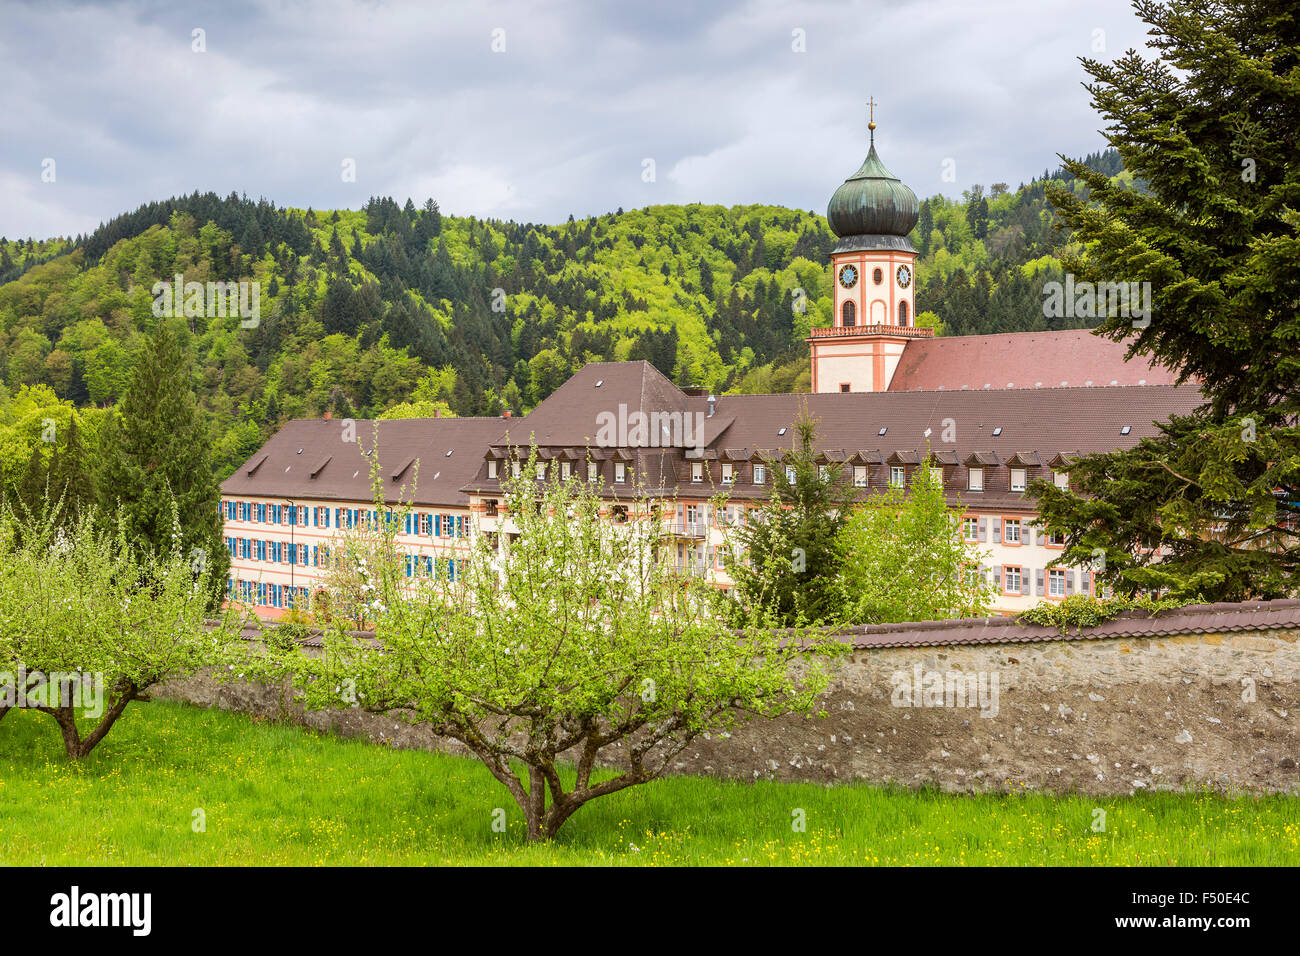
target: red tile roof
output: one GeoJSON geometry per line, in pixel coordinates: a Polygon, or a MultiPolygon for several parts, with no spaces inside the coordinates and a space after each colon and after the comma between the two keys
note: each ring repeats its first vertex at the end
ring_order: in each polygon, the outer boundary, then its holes
{"type": "Polygon", "coordinates": [[[1152,366],[1148,360],[1139,356],[1125,362],[1127,344],[1100,337],[1085,329],[1042,332],[940,337],[908,341],[889,387],[889,391],[1032,388],[1099,386],[1160,385],[1177,383],[1177,375],[1168,369],[1152,366]]]}

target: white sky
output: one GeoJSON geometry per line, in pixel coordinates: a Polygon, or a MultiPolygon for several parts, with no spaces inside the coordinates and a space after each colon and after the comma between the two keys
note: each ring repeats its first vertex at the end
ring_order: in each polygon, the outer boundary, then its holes
{"type": "Polygon", "coordinates": [[[0,234],[12,237],[76,234],[151,200],[194,191],[238,192],[295,207],[358,208],[372,195],[435,199],[449,213],[550,223],[655,203],[766,203],[822,211],[833,190],[857,168],[866,150],[866,97],[877,100],[877,147],[886,165],[923,197],[1003,180],[1013,187],[1059,164],[1055,154],[1082,155],[1104,147],[1077,56],[1112,59],[1145,42],[1145,30],[1125,0],[870,0],[816,3],[543,0],[432,2],[267,2],[30,4],[0,1],[0,234]],[[356,182],[341,177],[344,159],[356,161],[356,182]],[[193,52],[193,30],[203,29],[206,52],[193,52]],[[941,179],[946,158],[955,162],[956,181],[941,179]],[[504,52],[492,51],[494,30],[504,30],[504,52]],[[54,159],[54,182],[41,180],[46,159],[54,159]],[[654,160],[654,182],[643,181],[646,159],[654,160]],[[803,31],[805,52],[795,52],[795,31],[803,31]]]}

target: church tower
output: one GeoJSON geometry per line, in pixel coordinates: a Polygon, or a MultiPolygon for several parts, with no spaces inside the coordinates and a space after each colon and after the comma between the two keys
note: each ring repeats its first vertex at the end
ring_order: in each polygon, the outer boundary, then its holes
{"type": "Polygon", "coordinates": [[[874,147],[874,106],[871,102],[870,150],[861,167],[834,192],[826,212],[830,227],[840,241],[832,253],[834,285],[834,326],[810,329],[813,392],[885,391],[909,339],[933,336],[932,329],[916,327],[914,301],[916,250],[907,237],[919,218],[917,195],[884,167],[874,147]]]}

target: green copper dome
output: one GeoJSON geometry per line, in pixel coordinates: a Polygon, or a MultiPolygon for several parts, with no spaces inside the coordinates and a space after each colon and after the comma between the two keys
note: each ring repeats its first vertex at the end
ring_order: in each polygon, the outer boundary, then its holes
{"type": "Polygon", "coordinates": [[[857,172],[846,180],[834,193],[828,206],[827,217],[832,231],[841,239],[860,236],[906,237],[915,226],[919,216],[919,205],[915,193],[884,167],[876,151],[873,140],[867,157],[857,172]]]}

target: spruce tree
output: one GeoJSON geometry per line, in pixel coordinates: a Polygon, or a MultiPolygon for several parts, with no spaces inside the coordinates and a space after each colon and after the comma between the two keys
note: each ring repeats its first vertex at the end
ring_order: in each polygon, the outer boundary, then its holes
{"type": "Polygon", "coordinates": [[[1067,559],[1101,565],[1101,577],[1122,593],[1145,590],[1221,601],[1300,594],[1300,362],[1300,40],[1300,18],[1285,6],[1256,0],[1138,2],[1134,8],[1151,27],[1152,60],[1132,50],[1112,64],[1083,59],[1094,106],[1108,122],[1107,136],[1140,188],[1073,161],[1065,167],[1088,187],[1084,194],[1053,183],[1047,193],[1080,244],[1062,263],[1078,280],[1150,283],[1151,316],[1110,315],[1099,331],[1203,387],[1207,404],[1196,413],[1162,424],[1160,434],[1127,451],[1087,456],[1069,467],[1076,493],[1036,481],[1044,523],[1067,534],[1067,559]]]}
{"type": "Polygon", "coordinates": [[[829,623],[839,619],[841,603],[837,582],[843,559],[836,544],[853,500],[853,491],[842,479],[840,465],[817,462],[816,421],[804,406],[795,421],[795,443],[787,454],[767,461],[772,489],[768,501],[734,532],[731,543],[735,545],[727,559],[727,568],[736,585],[731,612],[742,622],[759,608],[784,626],[796,626],[829,623]]]}
{"type": "Polygon", "coordinates": [[[216,599],[228,573],[229,559],[222,537],[223,524],[218,509],[220,493],[210,462],[210,437],[191,386],[189,362],[175,333],[161,319],[141,350],[116,414],[108,417],[101,436],[98,480],[101,508],[110,522],[123,521],[127,535],[142,551],[160,555],[177,546],[187,555],[207,563],[216,599]],[[173,541],[173,500],[180,527],[180,541],[173,541]]]}

